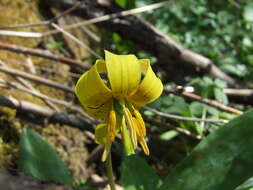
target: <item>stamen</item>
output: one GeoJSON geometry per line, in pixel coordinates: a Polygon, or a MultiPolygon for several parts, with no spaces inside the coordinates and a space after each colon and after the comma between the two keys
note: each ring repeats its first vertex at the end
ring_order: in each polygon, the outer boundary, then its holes
{"type": "Polygon", "coordinates": [[[145,140],[144,137],[139,137],[138,140],[143,150],[146,155],[149,155],[150,151],[149,153],[149,149],[145,140]]]}
{"type": "MultiPolygon", "coordinates": [[[[136,130],[138,141],[140,144],[143,150],[146,155],[149,155],[149,150],[144,137],[146,136],[144,135],[143,134],[143,133],[141,129],[142,128],[140,122],[134,117],[133,116],[133,121],[135,124],[134,126],[136,130]]],[[[145,129],[145,126],[144,127],[145,129]]]]}
{"type": "Polygon", "coordinates": [[[109,141],[112,142],[114,141],[116,134],[116,127],[117,123],[116,118],[116,112],[113,110],[112,109],[109,113],[109,118],[107,130],[107,136],[109,141]]]}
{"type": "Polygon", "coordinates": [[[137,147],[137,140],[136,131],[134,125],[134,123],[132,119],[132,116],[128,108],[124,108],[124,116],[126,119],[126,121],[128,125],[130,133],[131,141],[133,145],[133,148],[136,149],[137,147]]]}
{"type": "Polygon", "coordinates": [[[137,136],[142,136],[140,131],[139,128],[140,128],[139,125],[140,125],[136,118],[134,117],[132,117],[132,120],[134,124],[133,126],[134,126],[137,136]]]}
{"type": "Polygon", "coordinates": [[[134,110],[134,115],[139,125],[138,124],[138,129],[140,132],[141,136],[146,136],[146,129],[144,121],[140,113],[135,108],[134,110]]]}

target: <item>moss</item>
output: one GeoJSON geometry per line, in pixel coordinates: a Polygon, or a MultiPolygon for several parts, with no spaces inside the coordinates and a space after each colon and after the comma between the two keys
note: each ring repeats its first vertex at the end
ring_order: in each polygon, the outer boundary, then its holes
{"type": "Polygon", "coordinates": [[[17,168],[16,167],[17,163],[18,151],[18,142],[19,134],[15,127],[11,127],[13,124],[16,125],[18,124],[13,121],[14,117],[12,112],[9,108],[5,108],[0,110],[0,124],[1,128],[0,133],[0,168],[11,169],[17,168]],[[6,114],[3,114],[5,110],[6,114]]]}
{"type": "Polygon", "coordinates": [[[84,133],[77,129],[72,128],[67,126],[53,125],[49,124],[46,128],[41,129],[41,133],[53,147],[55,147],[58,152],[64,161],[67,165],[71,173],[75,180],[75,182],[78,182],[78,179],[83,178],[87,178],[91,172],[91,168],[90,168],[86,166],[86,162],[88,158],[88,153],[85,147],[86,138],[85,137],[84,133]]]}
{"type": "Polygon", "coordinates": [[[15,142],[11,142],[5,143],[2,138],[1,136],[0,139],[0,156],[1,154],[0,161],[0,168],[8,169],[12,169],[16,168],[16,164],[18,152],[18,147],[16,143],[15,142]]]}
{"type": "MultiPolygon", "coordinates": [[[[91,168],[85,165],[88,155],[88,153],[85,147],[85,135],[80,130],[71,128],[67,126],[53,125],[45,125],[45,128],[38,127],[37,125],[22,121],[16,120],[16,111],[10,108],[0,107],[0,160],[0,168],[14,168],[17,166],[18,154],[18,140],[24,125],[32,128],[41,133],[48,141],[59,153],[69,168],[75,179],[86,178],[91,172],[91,168]]],[[[0,25],[8,25],[41,22],[39,12],[37,9],[37,0],[30,1],[18,0],[0,0],[0,7],[1,12],[0,17],[0,25]]],[[[57,82],[61,84],[70,86],[74,84],[71,77],[70,78],[69,66],[57,62],[51,61],[36,57],[31,57],[34,65],[36,66],[38,75],[57,82]]],[[[33,48],[44,46],[50,41],[50,42],[54,39],[35,39],[0,36],[0,41],[3,43],[8,43],[33,48]]],[[[29,56],[2,50],[0,50],[0,59],[4,61],[9,67],[21,70],[26,72],[26,71],[22,64],[29,56]]],[[[0,94],[13,97],[24,100],[29,101],[42,106],[47,106],[43,101],[29,94],[18,91],[5,89],[0,88],[0,94]]],[[[51,97],[68,101],[72,101],[73,97],[69,97],[66,93],[52,88],[30,82],[34,88],[51,97]]],[[[39,27],[31,28],[14,29],[16,30],[34,32],[42,32],[46,30],[46,27],[39,27]]],[[[13,77],[2,73],[0,73],[0,77],[8,81],[14,81],[13,77]]]]}

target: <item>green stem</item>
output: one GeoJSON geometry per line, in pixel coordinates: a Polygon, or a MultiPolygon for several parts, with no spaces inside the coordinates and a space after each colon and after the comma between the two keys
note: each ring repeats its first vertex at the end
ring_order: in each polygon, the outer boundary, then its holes
{"type": "Polygon", "coordinates": [[[111,150],[108,154],[106,162],[107,175],[109,182],[109,183],[111,190],[116,190],[114,181],[113,176],[112,162],[111,155],[111,150]]]}

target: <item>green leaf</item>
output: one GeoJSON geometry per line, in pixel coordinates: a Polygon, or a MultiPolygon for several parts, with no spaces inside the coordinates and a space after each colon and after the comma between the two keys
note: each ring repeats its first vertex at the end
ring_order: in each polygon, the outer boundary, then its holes
{"type": "Polygon", "coordinates": [[[230,64],[232,63],[224,63],[220,68],[224,71],[230,74],[237,75],[235,76],[241,77],[245,76],[248,72],[246,66],[242,64],[236,63],[230,64]]]}
{"type": "Polygon", "coordinates": [[[228,99],[226,95],[223,90],[224,89],[219,88],[215,88],[214,91],[214,95],[216,100],[221,103],[225,105],[229,104],[228,103],[228,99]]]}
{"type": "Polygon", "coordinates": [[[119,5],[120,7],[125,8],[126,4],[126,0],[115,0],[115,3],[119,5]]]}
{"type": "Polygon", "coordinates": [[[178,135],[179,133],[177,131],[173,130],[168,130],[170,131],[167,131],[161,134],[160,137],[161,140],[168,141],[172,139],[178,135]]]}
{"type": "Polygon", "coordinates": [[[203,104],[199,102],[194,101],[194,102],[191,103],[189,107],[192,113],[195,117],[201,117],[204,107],[204,104],[203,104]]]}
{"type": "Polygon", "coordinates": [[[159,178],[155,173],[151,167],[147,164],[145,160],[136,155],[132,155],[124,158],[122,165],[122,181],[124,189],[125,190],[153,190],[157,189],[161,182],[159,178]]]}
{"type": "Polygon", "coordinates": [[[244,190],[253,188],[253,177],[252,177],[249,179],[241,185],[240,186],[235,189],[237,190],[244,190]]]}
{"type": "Polygon", "coordinates": [[[36,132],[28,128],[24,128],[23,133],[20,140],[19,165],[19,170],[25,173],[28,173],[41,180],[58,182],[70,185],[72,184],[72,179],[69,173],[67,168],[55,150],[36,132]]]}
{"type": "Polygon", "coordinates": [[[115,0],[115,3],[119,5],[121,7],[125,9],[131,9],[135,8],[135,0],[115,0]]]}
{"type": "Polygon", "coordinates": [[[243,15],[245,20],[249,22],[253,22],[253,7],[252,6],[249,6],[245,7],[243,15]]]}
{"type": "Polygon", "coordinates": [[[252,136],[253,132],[253,110],[251,110],[230,122],[223,127],[215,131],[200,143],[188,157],[179,165],[172,172],[165,180],[164,183],[159,190],[194,190],[198,189],[205,190],[232,190],[241,184],[253,175],[253,140],[252,136]]]}

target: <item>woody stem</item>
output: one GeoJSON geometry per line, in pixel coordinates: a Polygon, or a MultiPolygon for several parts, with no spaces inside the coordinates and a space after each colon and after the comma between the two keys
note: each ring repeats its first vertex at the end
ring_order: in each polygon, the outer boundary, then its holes
{"type": "Polygon", "coordinates": [[[114,181],[113,176],[112,162],[111,155],[111,150],[108,154],[106,161],[107,176],[109,181],[110,189],[112,190],[116,190],[114,181]]]}

